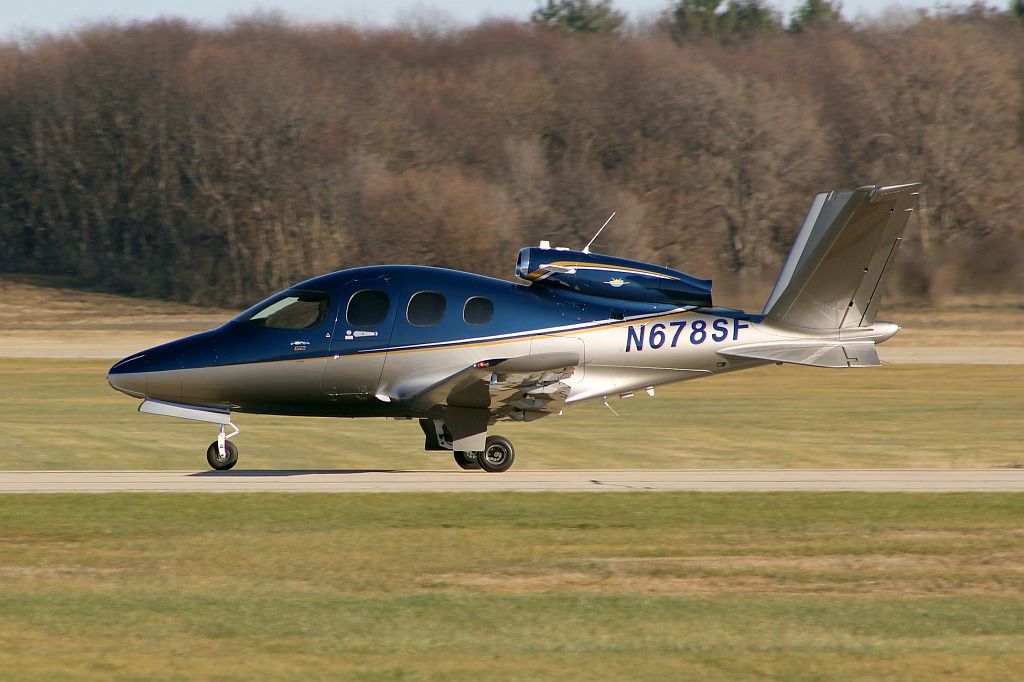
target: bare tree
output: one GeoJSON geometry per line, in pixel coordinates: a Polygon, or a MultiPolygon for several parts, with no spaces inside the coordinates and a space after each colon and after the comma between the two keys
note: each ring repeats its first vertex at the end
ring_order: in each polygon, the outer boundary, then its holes
{"type": "MultiPolygon", "coordinates": [[[[911,257],[900,261],[906,290],[1008,288],[1019,284],[1024,141],[1024,39],[1011,11],[949,11],[897,24],[840,25],[841,30],[786,31],[755,2],[694,3],[677,5],[691,29],[681,44],[662,33],[580,37],[571,30],[541,30],[527,22],[491,22],[464,29],[426,30],[291,26],[274,16],[256,16],[213,30],[175,21],[89,27],[74,34],[0,46],[0,269],[67,275],[126,292],[194,301],[241,304],[319,272],[373,262],[421,262],[508,277],[516,247],[540,239],[581,247],[613,209],[620,215],[599,248],[710,275],[758,281],[777,269],[813,192],[830,186],[923,179],[922,209],[909,234],[911,257]]],[[[618,20],[611,3],[551,3],[554,21],[573,8],[607,14],[599,34],[618,20]]],[[[837,7],[820,2],[800,21],[808,28],[837,7]]]]}

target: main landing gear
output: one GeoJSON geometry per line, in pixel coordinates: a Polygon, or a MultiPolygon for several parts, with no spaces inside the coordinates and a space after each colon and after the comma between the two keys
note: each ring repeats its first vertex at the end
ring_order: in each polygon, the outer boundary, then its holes
{"type": "Polygon", "coordinates": [[[228,438],[239,434],[239,429],[232,424],[227,424],[232,427],[233,433],[229,434],[225,434],[225,425],[220,425],[220,432],[217,439],[208,447],[206,455],[208,463],[213,469],[223,471],[229,470],[237,463],[238,457],[238,449],[228,438]]]}
{"type": "Polygon", "coordinates": [[[481,468],[478,458],[478,453],[470,451],[454,451],[454,460],[459,467],[465,470],[477,470],[481,468]]]}
{"type": "Polygon", "coordinates": [[[454,451],[454,458],[457,464],[463,469],[481,469],[486,472],[493,473],[499,473],[507,471],[512,465],[515,459],[515,450],[512,444],[508,439],[501,436],[487,436],[485,450],[469,452],[465,451],[454,451]]]}
{"type": "Polygon", "coordinates": [[[499,473],[507,471],[512,465],[515,459],[515,450],[511,442],[506,438],[494,435],[486,437],[484,451],[462,451],[454,450],[453,445],[454,440],[448,426],[444,420],[422,418],[419,422],[425,436],[424,449],[428,451],[452,451],[455,462],[462,470],[481,470],[491,473],[499,473]]]}

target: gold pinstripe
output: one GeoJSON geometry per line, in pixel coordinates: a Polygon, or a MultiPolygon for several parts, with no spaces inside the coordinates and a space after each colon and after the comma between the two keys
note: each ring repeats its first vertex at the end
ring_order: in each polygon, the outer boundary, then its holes
{"type": "MultiPolygon", "coordinates": [[[[625,266],[621,266],[606,264],[581,262],[575,261],[558,261],[544,264],[563,267],[605,269],[607,270],[629,272],[654,276],[660,278],[678,280],[679,278],[662,273],[625,266]]],[[[526,275],[530,279],[536,279],[545,274],[550,274],[540,270],[536,270],[526,275]]]]}

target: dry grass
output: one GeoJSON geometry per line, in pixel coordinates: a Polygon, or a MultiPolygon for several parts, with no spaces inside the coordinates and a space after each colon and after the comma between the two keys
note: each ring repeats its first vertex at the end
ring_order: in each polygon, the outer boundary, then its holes
{"type": "Polygon", "coordinates": [[[49,277],[41,277],[5,275],[0,278],[0,330],[9,331],[35,330],[60,331],[100,330],[114,333],[125,330],[178,330],[209,327],[221,324],[227,317],[238,312],[212,308],[205,308],[151,299],[140,299],[115,294],[84,290],[72,286],[66,281],[49,277]]]}
{"type": "Polygon", "coordinates": [[[902,305],[883,308],[881,318],[898,322],[904,329],[885,347],[944,346],[981,346],[1024,347],[1024,298],[1012,298],[1004,297],[982,304],[962,299],[952,299],[947,305],[931,307],[913,307],[902,305]]]}
{"type": "Polygon", "coordinates": [[[544,592],[557,589],[599,593],[614,592],[667,595],[701,595],[816,594],[896,596],[931,595],[1020,596],[1024,583],[1024,551],[932,556],[916,554],[858,554],[775,556],[771,555],[656,557],[591,557],[574,567],[541,572],[511,568],[491,573],[445,574],[425,579],[425,585],[471,587],[510,593],[544,592]]]}
{"type": "Polygon", "coordinates": [[[113,294],[81,290],[53,278],[8,275],[0,278],[0,357],[66,357],[121,358],[133,352],[220,325],[239,312],[205,308],[148,299],[137,299],[113,294]]]}

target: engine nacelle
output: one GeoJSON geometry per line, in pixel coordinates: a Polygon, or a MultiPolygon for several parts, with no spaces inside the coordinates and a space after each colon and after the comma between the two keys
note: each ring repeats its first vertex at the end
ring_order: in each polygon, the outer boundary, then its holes
{"type": "Polygon", "coordinates": [[[676,270],[647,263],[597,254],[561,249],[529,247],[520,251],[516,269],[517,275],[535,285],[565,288],[591,295],[631,301],[708,307],[712,305],[711,280],[698,279],[676,270]]]}

